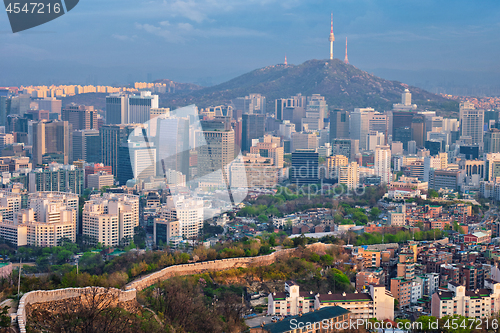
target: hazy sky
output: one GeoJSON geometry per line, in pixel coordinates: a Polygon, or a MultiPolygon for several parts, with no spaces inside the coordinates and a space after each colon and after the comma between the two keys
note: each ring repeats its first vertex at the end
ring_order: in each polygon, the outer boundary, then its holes
{"type": "Polygon", "coordinates": [[[349,61],[357,67],[370,71],[381,69],[473,71],[500,73],[500,2],[496,0],[477,1],[419,0],[289,0],[82,0],[71,12],[51,22],[24,32],[12,35],[6,13],[0,14],[0,85],[11,85],[47,83],[98,83],[107,84],[146,80],[148,72],[154,79],[167,78],[182,82],[217,83],[254,69],[282,62],[286,53],[289,63],[298,64],[310,59],[328,58],[329,54],[330,13],[334,12],[335,56],[343,60],[345,37],[349,38],[349,61]]]}

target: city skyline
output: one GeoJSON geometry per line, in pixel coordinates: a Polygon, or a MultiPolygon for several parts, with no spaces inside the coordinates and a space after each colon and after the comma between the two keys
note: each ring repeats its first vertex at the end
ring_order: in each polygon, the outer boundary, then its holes
{"type": "MultiPolygon", "coordinates": [[[[328,41],[325,37],[330,27],[330,13],[334,12],[334,32],[339,41],[349,37],[350,62],[360,68],[388,78],[411,82],[419,79],[423,70],[439,70],[456,75],[447,82],[458,84],[464,79],[463,71],[495,73],[500,71],[494,57],[499,27],[495,19],[500,7],[492,1],[482,8],[463,2],[450,6],[445,2],[408,3],[403,9],[391,3],[381,4],[338,1],[330,5],[323,1],[311,3],[298,0],[284,5],[274,1],[258,1],[249,5],[240,2],[178,1],[171,2],[149,1],[127,1],[99,3],[89,0],[79,5],[72,13],[29,31],[16,34],[7,33],[8,23],[6,15],[0,15],[0,40],[5,47],[0,59],[9,65],[0,81],[1,85],[75,82],[99,84],[127,83],[131,81],[145,81],[150,73],[153,79],[166,78],[181,82],[193,82],[205,85],[218,83],[254,69],[282,62],[286,53],[289,63],[299,64],[308,59],[327,59],[329,55],[328,41]]],[[[344,57],[342,44],[336,46],[333,57],[340,59],[344,57]]],[[[435,73],[427,79],[438,85],[439,76],[435,73]]],[[[487,80],[496,80],[490,75],[487,80]]]]}

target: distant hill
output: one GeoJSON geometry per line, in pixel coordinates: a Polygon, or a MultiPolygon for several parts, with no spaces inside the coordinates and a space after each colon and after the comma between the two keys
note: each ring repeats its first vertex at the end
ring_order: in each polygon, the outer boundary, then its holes
{"type": "MultiPolygon", "coordinates": [[[[237,97],[245,96],[251,93],[259,93],[267,97],[268,110],[274,110],[274,100],[278,98],[286,98],[300,93],[305,96],[320,94],[325,97],[330,108],[343,108],[349,110],[358,107],[372,107],[380,111],[392,109],[392,104],[401,102],[401,94],[405,88],[409,88],[412,94],[413,103],[435,110],[454,111],[458,110],[458,103],[416,87],[409,86],[401,82],[385,80],[361,70],[352,65],[343,63],[339,58],[332,60],[310,60],[298,65],[274,65],[255,70],[218,85],[204,88],[193,84],[185,83],[176,83],[168,79],[154,81],[175,85],[176,89],[170,93],[160,94],[160,106],[174,108],[194,104],[200,107],[224,104],[237,97]]],[[[73,102],[81,104],[93,105],[101,109],[105,108],[105,94],[84,94],[63,99],[63,105],[73,102]]]]}
{"type": "Polygon", "coordinates": [[[329,106],[338,108],[351,109],[358,107],[373,107],[380,110],[392,109],[392,104],[400,102],[402,93],[405,88],[409,88],[415,103],[422,105],[428,105],[433,108],[456,108],[449,100],[416,87],[411,87],[400,82],[382,79],[343,62],[337,58],[333,60],[311,60],[299,65],[276,65],[258,69],[221,84],[191,92],[187,95],[171,96],[162,100],[162,104],[173,107],[185,105],[193,103],[201,107],[226,103],[234,98],[247,95],[251,93],[259,93],[266,96],[269,104],[274,106],[274,99],[285,98],[301,93],[306,96],[314,94],[321,94],[325,97],[329,106]]]}

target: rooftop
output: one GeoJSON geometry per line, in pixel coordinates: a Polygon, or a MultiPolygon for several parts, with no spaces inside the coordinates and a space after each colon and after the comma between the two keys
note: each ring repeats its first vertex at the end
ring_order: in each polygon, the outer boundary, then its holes
{"type": "Polygon", "coordinates": [[[291,321],[293,319],[297,320],[295,324],[300,325],[301,322],[304,326],[307,326],[307,323],[321,323],[323,320],[338,317],[349,313],[349,311],[343,308],[338,306],[332,307],[326,307],[316,311],[307,313],[300,316],[293,316],[277,322],[268,324],[263,326],[264,330],[271,333],[276,333],[289,332],[292,326],[291,321]]]}

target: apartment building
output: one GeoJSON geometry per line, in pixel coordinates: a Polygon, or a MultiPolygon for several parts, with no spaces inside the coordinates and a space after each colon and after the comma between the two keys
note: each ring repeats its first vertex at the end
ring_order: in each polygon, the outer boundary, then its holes
{"type": "Polygon", "coordinates": [[[485,282],[485,288],[472,291],[467,291],[465,286],[450,282],[445,290],[439,290],[432,295],[431,315],[437,318],[441,318],[447,316],[459,315],[472,318],[489,318],[491,315],[496,314],[500,311],[500,283],[494,281],[490,279],[485,282]]]}
{"type": "Polygon", "coordinates": [[[285,284],[285,292],[275,292],[268,295],[268,315],[297,315],[302,313],[306,313],[329,307],[339,306],[351,312],[351,318],[356,319],[367,319],[376,318],[377,320],[394,319],[394,298],[388,290],[382,285],[368,285],[368,293],[359,293],[361,292],[350,293],[334,294],[330,292],[326,294],[313,293],[312,291],[306,292],[301,292],[299,287],[294,281],[287,281],[285,284]]]}
{"type": "Polygon", "coordinates": [[[100,243],[105,246],[116,246],[123,242],[127,242],[134,237],[134,228],[139,225],[139,200],[138,196],[123,194],[105,193],[102,197],[98,195],[91,196],[90,200],[85,203],[82,215],[82,233],[92,238],[96,243],[100,243]]]}

